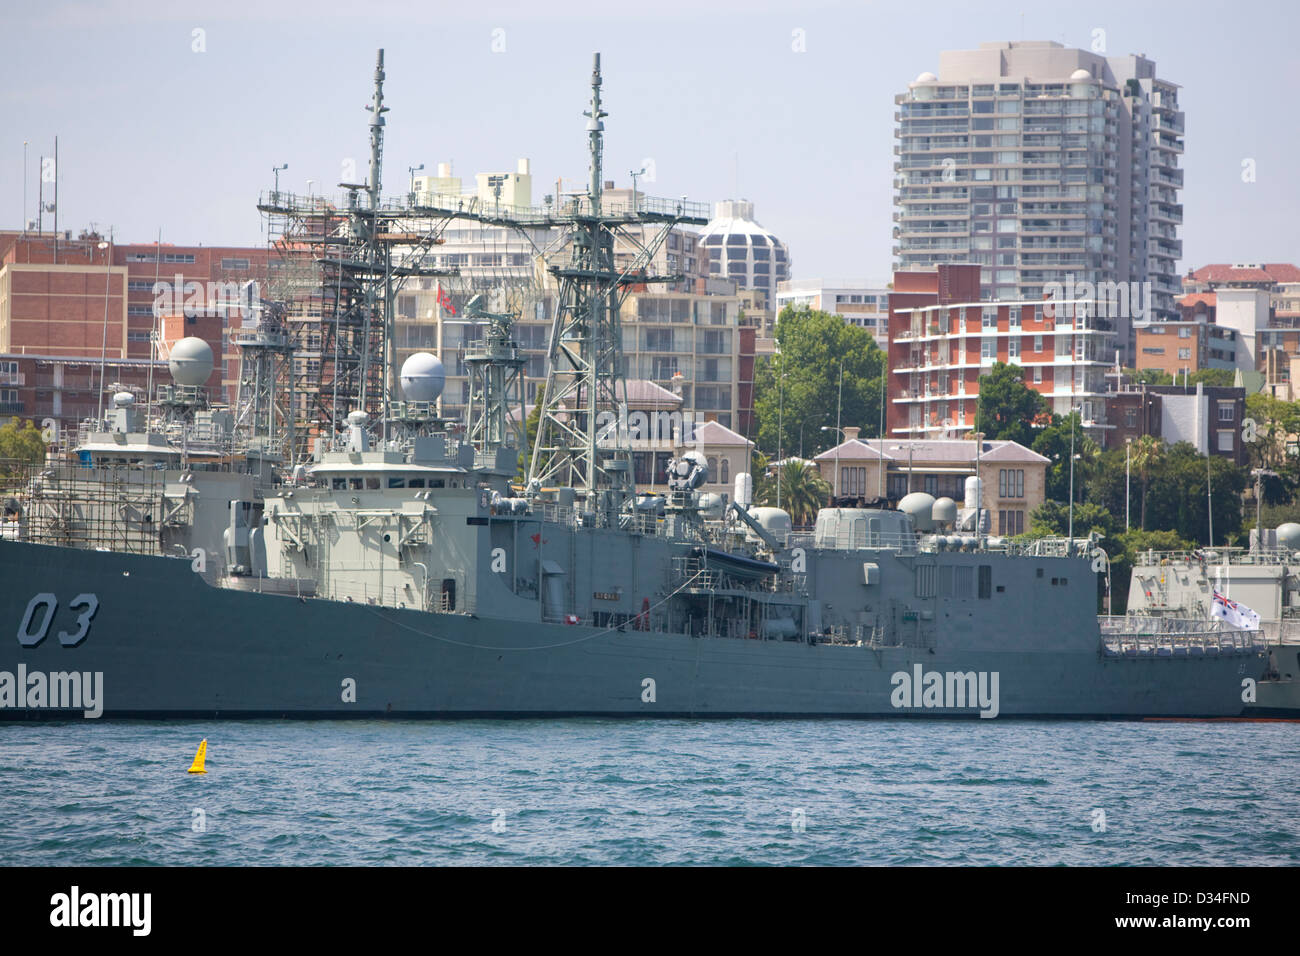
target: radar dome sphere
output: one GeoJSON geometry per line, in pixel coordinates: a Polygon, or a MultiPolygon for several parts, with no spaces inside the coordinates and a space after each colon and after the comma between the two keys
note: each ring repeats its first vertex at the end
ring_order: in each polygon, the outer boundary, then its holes
{"type": "Polygon", "coordinates": [[[197,337],[187,337],[180,340],[172,347],[168,363],[171,376],[176,384],[184,386],[202,386],[211,375],[214,365],[213,351],[207,342],[197,337]]]}
{"type": "Polygon", "coordinates": [[[406,359],[401,368],[400,379],[403,395],[408,401],[419,402],[434,402],[441,394],[445,384],[445,370],[442,362],[435,356],[427,352],[417,352],[406,359]]]}
{"type": "Polygon", "coordinates": [[[1283,549],[1292,551],[1300,549],[1300,524],[1288,522],[1278,526],[1276,530],[1278,546],[1283,549]]]}

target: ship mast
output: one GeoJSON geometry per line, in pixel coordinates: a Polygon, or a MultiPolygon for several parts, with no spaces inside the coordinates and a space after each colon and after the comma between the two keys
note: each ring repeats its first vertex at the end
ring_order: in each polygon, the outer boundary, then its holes
{"type": "Polygon", "coordinates": [[[648,277],[646,269],[673,226],[680,223],[705,224],[703,210],[692,216],[682,203],[638,199],[617,210],[603,203],[602,154],[605,111],[602,107],[600,53],[595,53],[591,78],[591,98],[587,116],[590,181],[586,196],[573,196],[560,206],[560,218],[570,225],[569,262],[549,269],[559,282],[559,300],[551,331],[547,379],[529,473],[529,489],[550,485],[573,487],[586,497],[589,510],[622,510],[634,489],[630,442],[626,428],[627,398],[619,308],[631,286],[652,281],[672,281],[680,276],[648,277]],[[615,238],[634,251],[621,270],[615,260],[615,238]]]}

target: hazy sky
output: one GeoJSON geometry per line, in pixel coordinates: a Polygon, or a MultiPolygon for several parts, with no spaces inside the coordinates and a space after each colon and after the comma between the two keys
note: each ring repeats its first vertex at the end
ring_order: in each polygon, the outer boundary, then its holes
{"type": "Polygon", "coordinates": [[[646,193],[711,201],[738,195],[755,201],[757,219],[789,243],[795,277],[884,278],[890,273],[894,96],[923,70],[937,70],[939,52],[1007,38],[1052,40],[1088,49],[1102,29],[1108,54],[1143,53],[1156,60],[1158,75],[1180,85],[1187,130],[1183,269],[1215,261],[1300,261],[1300,175],[1298,5],[1293,2],[1183,2],[777,3],[770,0],[662,0],[634,5],[592,0],[494,3],[288,2],[241,0],[201,3],[114,0],[104,3],[0,0],[0,129],[0,227],[18,227],[23,207],[23,140],[28,145],[28,215],[34,215],[38,159],[60,138],[60,227],[114,229],[118,241],[152,241],[156,233],[177,244],[261,244],[265,237],[255,201],[272,184],[271,166],[288,162],[281,188],[332,190],[349,158],[366,175],[368,102],[376,48],[386,48],[388,113],[385,195],[405,192],[408,166],[450,161],[469,186],[475,171],[513,169],[516,157],[532,158],[537,200],[561,177],[578,183],[587,175],[583,118],[592,51],[603,52],[607,177],[629,186],[628,171],[653,158],[656,174],[646,193]],[[1245,159],[1254,160],[1255,182],[1242,182],[1245,159]]]}

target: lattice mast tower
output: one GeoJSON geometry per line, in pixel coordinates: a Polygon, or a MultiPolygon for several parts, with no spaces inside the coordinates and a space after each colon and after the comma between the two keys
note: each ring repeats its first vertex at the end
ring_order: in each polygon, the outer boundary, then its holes
{"type": "Polygon", "coordinates": [[[676,281],[680,276],[650,277],[645,270],[675,223],[705,224],[704,215],[688,215],[684,202],[675,205],[651,202],[646,210],[639,203],[616,212],[603,208],[603,119],[608,115],[602,107],[600,53],[594,54],[590,106],[587,112],[590,182],[586,197],[574,197],[558,218],[570,226],[568,263],[549,269],[559,282],[558,304],[551,331],[547,379],[529,471],[529,488],[553,485],[576,487],[586,498],[589,508],[621,508],[634,490],[627,422],[627,396],[619,308],[631,285],[657,281],[676,281]],[[620,271],[615,262],[615,239],[619,237],[637,251],[620,271]],[[640,227],[636,236],[628,227],[640,227]]]}

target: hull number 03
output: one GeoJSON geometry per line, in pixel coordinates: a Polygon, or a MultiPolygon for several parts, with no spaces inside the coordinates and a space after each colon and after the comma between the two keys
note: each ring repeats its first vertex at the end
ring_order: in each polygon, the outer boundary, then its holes
{"type": "MultiPolygon", "coordinates": [[[[54,594],[46,592],[36,595],[29,601],[17,632],[18,642],[25,647],[36,647],[45,639],[53,622],[59,603],[54,594]]],[[[76,614],[74,631],[59,630],[58,637],[60,644],[66,647],[78,646],[88,635],[92,621],[99,608],[98,597],[92,593],[82,593],[75,596],[68,608],[76,614]]]]}

